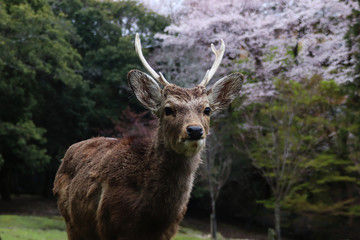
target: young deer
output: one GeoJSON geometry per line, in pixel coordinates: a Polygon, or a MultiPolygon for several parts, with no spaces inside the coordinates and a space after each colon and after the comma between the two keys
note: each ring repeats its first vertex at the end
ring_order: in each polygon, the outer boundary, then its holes
{"type": "Polygon", "coordinates": [[[210,114],[224,108],[237,96],[241,88],[243,76],[237,72],[218,80],[210,90],[206,91],[206,86],[220,64],[225,48],[223,41],[218,51],[212,44],[212,49],[216,56],[216,60],[199,85],[190,89],[182,88],[168,83],[161,73],[157,74],[149,65],[143,57],[139,36],[136,35],[135,48],[143,64],[155,79],[140,71],[134,69],[128,73],[128,82],[133,92],[144,107],[152,111],[159,119],[159,125],[154,135],[147,139],[131,137],[123,139],[116,139],[100,137],[94,138],[74,144],[67,150],[55,179],[53,192],[58,197],[58,207],[66,222],[68,239],[73,240],[109,239],[126,240],[161,240],[170,239],[177,231],[178,226],[184,215],[192,187],[195,172],[200,162],[200,152],[205,143],[205,139],[209,130],[210,114]],[[164,85],[162,90],[155,80],[164,85]]]}

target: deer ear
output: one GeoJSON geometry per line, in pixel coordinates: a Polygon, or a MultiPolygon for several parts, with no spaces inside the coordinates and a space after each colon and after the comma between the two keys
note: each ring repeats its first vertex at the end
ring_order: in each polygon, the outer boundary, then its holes
{"type": "Polygon", "coordinates": [[[216,82],[213,86],[208,92],[208,97],[210,106],[213,111],[216,111],[224,109],[238,96],[239,92],[241,89],[244,78],[242,74],[238,73],[234,73],[224,77],[216,82]]]}
{"type": "Polygon", "coordinates": [[[127,74],[128,83],[134,93],[139,101],[141,102],[143,106],[152,111],[157,111],[159,106],[161,102],[161,89],[154,79],[148,75],[138,70],[132,70],[127,74]]]}

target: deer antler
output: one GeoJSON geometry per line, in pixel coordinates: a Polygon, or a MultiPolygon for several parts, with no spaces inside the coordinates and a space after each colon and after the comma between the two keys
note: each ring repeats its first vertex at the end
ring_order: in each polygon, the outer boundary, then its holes
{"type": "Polygon", "coordinates": [[[158,75],[155,70],[148,64],[143,55],[142,50],[140,39],[138,33],[136,33],[135,44],[135,49],[143,65],[154,78],[161,84],[165,86],[170,84],[164,77],[160,71],[158,75]]]}
{"type": "Polygon", "coordinates": [[[225,50],[225,45],[223,39],[221,39],[221,45],[219,49],[216,49],[214,45],[212,44],[211,43],[211,48],[215,55],[215,60],[210,70],[207,70],[206,74],[205,74],[204,78],[200,84],[201,85],[205,87],[213,76],[218,68],[222,60],[225,50]]]}

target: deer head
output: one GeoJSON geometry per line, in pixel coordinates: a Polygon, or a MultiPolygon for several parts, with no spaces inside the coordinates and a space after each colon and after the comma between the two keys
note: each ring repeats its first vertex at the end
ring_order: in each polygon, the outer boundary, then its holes
{"type": "Polygon", "coordinates": [[[215,73],[220,64],[226,47],[221,39],[221,46],[217,50],[212,43],[211,48],[216,57],[211,69],[207,71],[204,78],[199,85],[189,89],[180,87],[169,83],[161,73],[156,73],[150,66],[145,59],[142,53],[140,39],[138,34],[136,34],[135,47],[141,61],[152,77],[138,70],[133,70],[128,73],[128,82],[133,92],[144,107],[152,111],[160,120],[158,136],[163,143],[165,148],[187,156],[196,155],[205,143],[205,138],[209,131],[210,115],[217,111],[226,108],[238,94],[241,88],[244,77],[239,73],[234,73],[224,77],[217,81],[210,90],[206,90],[206,86],[215,73]],[[158,85],[159,82],[164,87],[162,88],[158,85]]]}

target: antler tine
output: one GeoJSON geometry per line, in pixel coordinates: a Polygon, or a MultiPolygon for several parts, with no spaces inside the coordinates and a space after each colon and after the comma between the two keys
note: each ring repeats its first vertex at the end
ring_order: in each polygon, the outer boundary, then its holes
{"type": "Polygon", "coordinates": [[[211,43],[211,48],[215,55],[215,60],[210,70],[207,70],[206,74],[205,74],[204,78],[200,84],[201,85],[205,87],[213,76],[218,68],[222,60],[225,50],[225,45],[223,39],[221,39],[221,45],[219,49],[216,49],[214,45],[212,44],[211,43]]]}
{"type": "Polygon", "coordinates": [[[136,32],[135,43],[135,49],[143,65],[152,76],[160,83],[165,86],[170,84],[164,77],[161,73],[161,71],[158,75],[155,70],[150,66],[146,60],[143,55],[142,50],[139,34],[137,33],[136,32]]]}

